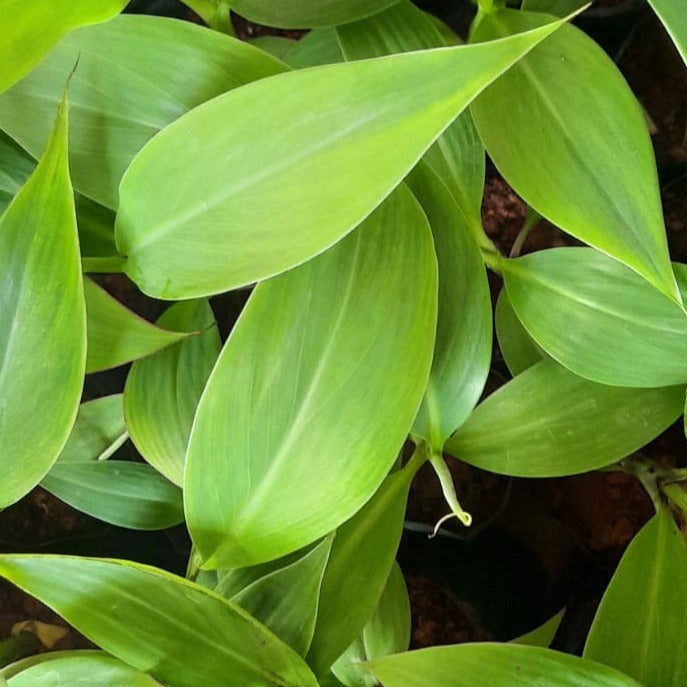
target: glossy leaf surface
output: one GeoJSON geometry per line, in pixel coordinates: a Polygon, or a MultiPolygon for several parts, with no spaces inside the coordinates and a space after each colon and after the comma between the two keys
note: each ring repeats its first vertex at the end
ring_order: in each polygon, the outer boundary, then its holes
{"type": "Polygon", "coordinates": [[[86,300],[88,343],[86,369],[88,373],[109,369],[151,354],[189,336],[189,332],[179,331],[169,331],[155,326],[128,309],[88,277],[83,281],[86,300]]]}
{"type": "Polygon", "coordinates": [[[219,358],[199,404],[186,455],[185,502],[189,530],[207,568],[238,567],[266,561],[298,549],[332,530],[354,514],[372,495],[390,469],[409,430],[423,394],[431,362],[436,316],[436,267],[429,227],[418,203],[403,186],[353,234],[317,259],[256,287],[219,358]],[[283,499],[284,493],[298,493],[298,499],[283,499]]]}
{"type": "Polygon", "coordinates": [[[310,647],[315,627],[321,583],[334,538],[330,535],[314,548],[292,564],[271,573],[251,584],[233,597],[232,601],[240,606],[267,627],[300,655],[305,655],[310,647]]]}
{"type": "Polygon", "coordinates": [[[83,381],[86,350],[85,312],[75,212],[67,159],[67,106],[64,100],[60,106],[54,130],[40,163],[0,219],[0,391],[0,509],[16,501],[37,484],[55,461],[66,442],[77,414],[83,381]]]}
{"type": "Polygon", "coordinates": [[[687,682],[687,656],[684,650],[687,634],[684,618],[687,611],[687,551],[680,532],[674,523],[671,514],[664,506],[633,539],[626,551],[604,595],[593,622],[584,651],[585,656],[621,670],[649,687],[677,687],[687,682]]]}
{"type": "MultiPolygon", "coordinates": [[[[70,99],[73,114],[70,130],[70,162],[75,188],[108,207],[117,208],[119,181],[134,155],[162,128],[195,106],[240,85],[285,70],[285,66],[260,50],[223,34],[187,22],[141,15],[122,15],[108,23],[76,31],[63,39],[36,69],[12,89],[0,97],[0,126],[34,156],[42,150],[64,82],[78,60],[78,66],[70,82],[70,99]]],[[[63,3],[48,2],[57,7],[63,3]]]]}
{"type": "Polygon", "coordinates": [[[40,484],[52,494],[78,510],[104,521],[122,527],[143,530],[163,529],[181,523],[184,518],[181,491],[148,465],[118,460],[97,462],[56,463],[40,484]]]}
{"type": "Polygon", "coordinates": [[[352,518],[338,529],[322,585],[315,633],[307,659],[317,676],[325,675],[336,659],[345,651],[347,646],[360,634],[377,607],[386,585],[400,541],[409,487],[417,467],[414,462],[387,478],[373,498],[352,518]]]}
{"type": "Polygon", "coordinates": [[[156,687],[160,684],[149,676],[108,655],[94,651],[92,652],[79,652],[78,656],[70,652],[60,652],[48,660],[43,661],[24,670],[9,679],[9,687],[63,687],[67,685],[78,687],[110,687],[114,685],[125,685],[129,687],[156,687]],[[62,653],[71,655],[60,655],[62,653]]]}
{"type": "MultiPolygon", "coordinates": [[[[27,3],[23,0],[1,0],[0,5],[0,24],[3,28],[3,40],[0,51],[0,62],[4,66],[0,75],[0,94],[31,70],[58,41],[64,35],[77,27],[106,21],[117,15],[127,5],[127,0],[100,0],[95,3],[90,0],[33,0],[27,3]]],[[[61,80],[61,88],[69,71],[69,69],[61,80]]]]}
{"type": "Polygon", "coordinates": [[[529,687],[540,684],[550,687],[641,687],[638,682],[611,668],[573,656],[541,648],[503,644],[468,644],[431,648],[392,656],[368,663],[369,669],[386,687],[425,687],[430,684],[434,687],[529,687]]]}
{"type": "Polygon", "coordinates": [[[127,437],[123,411],[122,394],[117,394],[89,401],[80,405],[75,424],[67,442],[59,456],[58,461],[63,463],[82,462],[93,462],[107,459],[123,444],[127,437]]]}
{"type": "Polygon", "coordinates": [[[491,303],[486,273],[481,255],[455,202],[445,185],[427,165],[419,163],[408,179],[409,186],[421,204],[430,222],[438,262],[439,278],[437,334],[431,372],[424,398],[413,426],[413,433],[425,439],[436,450],[440,452],[445,441],[467,417],[477,403],[485,385],[491,359],[492,321],[491,303]]]}
{"type": "Polygon", "coordinates": [[[597,382],[619,386],[658,387],[687,382],[687,316],[680,306],[667,298],[629,268],[595,250],[584,248],[557,248],[537,252],[512,261],[502,261],[502,270],[509,298],[518,317],[534,340],[550,355],[576,374],[597,382]]]}
{"type": "MultiPolygon", "coordinates": [[[[471,109],[486,149],[505,178],[528,204],[565,231],[626,264],[675,301],[679,298],[670,266],[653,151],[642,109],[610,58],[594,42],[574,26],[566,25],[484,92],[471,109]]],[[[473,29],[472,40],[482,41],[529,29],[550,20],[547,15],[509,10],[482,16],[473,29]]]]}
{"type": "Polygon", "coordinates": [[[446,443],[445,451],[473,465],[493,472],[516,476],[545,477],[577,474],[616,462],[643,446],[674,422],[682,413],[684,402],[684,387],[679,386],[654,389],[634,389],[596,384],[575,375],[553,361],[545,360],[523,372],[490,396],[475,409],[468,419],[446,443]]]}
{"type": "Polygon", "coordinates": [[[176,485],[181,486],[183,482],[183,469],[188,438],[199,398],[220,351],[220,339],[212,310],[207,301],[189,301],[172,305],[157,321],[157,326],[166,330],[200,332],[134,363],[127,378],[124,396],[124,411],[129,432],[136,447],[147,461],[176,485]]]}
{"type": "Polygon", "coordinates": [[[120,185],[121,202],[116,222],[116,239],[120,252],[128,257],[124,270],[147,294],[169,299],[207,296],[272,276],[319,254],[357,226],[398,184],[424,152],[459,113],[491,81],[559,25],[555,23],[493,44],[432,50],[297,71],[253,83],[205,103],[166,128],[137,155],[120,185]],[[154,186],[154,196],[144,190],[154,186]]]}
{"type": "Polygon", "coordinates": [[[314,4],[311,0],[291,0],[287,2],[275,2],[271,0],[232,0],[231,7],[240,15],[252,21],[271,26],[283,28],[308,28],[324,26],[332,26],[345,23],[371,15],[393,4],[397,0],[320,0],[314,4]]]}
{"type": "Polygon", "coordinates": [[[664,25],[671,37],[686,64],[687,64],[687,4],[683,2],[672,0],[647,0],[664,25]]]}
{"type": "Polygon", "coordinates": [[[302,659],[266,629],[237,606],[193,583],[157,569],[129,562],[59,556],[16,555],[0,557],[0,574],[56,611],[83,634],[107,651],[133,667],[149,673],[161,682],[179,687],[226,687],[228,674],[237,684],[282,687],[317,687],[317,683],[302,659]]]}

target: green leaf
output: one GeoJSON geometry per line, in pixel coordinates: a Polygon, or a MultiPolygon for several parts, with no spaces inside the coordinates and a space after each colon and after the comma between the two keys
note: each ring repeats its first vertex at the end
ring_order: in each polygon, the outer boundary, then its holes
{"type": "Polygon", "coordinates": [[[687,551],[682,537],[667,508],[661,506],[658,512],[633,539],[625,553],[604,595],[593,622],[584,651],[584,656],[621,670],[649,687],[677,687],[687,682],[687,655],[684,650],[687,640],[687,628],[684,621],[687,610],[687,551]]]}
{"type": "Polygon", "coordinates": [[[127,433],[123,414],[122,394],[117,394],[89,401],[80,405],[77,417],[68,440],[58,458],[59,463],[90,462],[106,460],[127,440],[127,433]]]}
{"type": "Polygon", "coordinates": [[[65,34],[78,27],[110,20],[126,6],[128,0],[100,0],[95,3],[90,0],[72,0],[68,2],[55,2],[55,0],[32,0],[28,3],[24,0],[0,0],[0,24],[3,28],[3,40],[0,51],[0,62],[4,66],[0,75],[0,94],[28,73],[65,34]]]}
{"type": "Polygon", "coordinates": [[[332,28],[319,28],[311,31],[298,41],[286,57],[285,62],[294,69],[300,69],[308,67],[321,66],[328,64],[340,63],[344,60],[339,43],[336,30],[332,28]]]}
{"type": "Polygon", "coordinates": [[[647,0],[665,27],[671,37],[684,61],[687,65],[687,4],[679,0],[647,0]]]}
{"type": "Polygon", "coordinates": [[[507,366],[514,377],[534,365],[547,356],[533,340],[518,318],[514,311],[506,289],[500,290],[495,310],[495,327],[500,351],[507,366]]]}
{"type": "MultiPolygon", "coordinates": [[[[184,113],[209,99],[251,81],[286,70],[286,66],[258,49],[222,34],[187,22],[141,15],[123,15],[105,24],[79,30],[65,37],[25,79],[0,97],[0,127],[35,157],[42,148],[48,135],[52,114],[60,97],[61,84],[79,60],[70,83],[70,99],[73,114],[70,135],[70,162],[75,188],[113,210],[118,204],[118,183],[134,155],[161,129],[184,113]]],[[[41,0],[37,5],[58,5],[52,0],[41,0]]],[[[42,15],[41,25],[50,20],[47,15],[42,15]]]]}
{"type": "Polygon", "coordinates": [[[8,136],[0,130],[0,214],[4,212],[11,201],[28,179],[35,168],[35,161],[19,146],[8,136]]]}
{"type": "Polygon", "coordinates": [[[445,446],[445,451],[473,465],[493,472],[515,476],[546,477],[576,474],[611,464],[625,457],[643,446],[674,422],[682,414],[684,403],[684,387],[678,386],[653,389],[633,389],[596,384],[575,375],[553,361],[545,359],[520,374],[482,402],[445,446]]]}
{"type": "Polygon", "coordinates": [[[190,332],[178,331],[169,331],[155,326],[129,310],[94,282],[86,277],[84,284],[86,302],[88,345],[87,352],[86,371],[90,373],[112,368],[148,355],[190,336],[190,332]]]}
{"type": "Polygon", "coordinates": [[[464,687],[530,687],[541,684],[547,687],[642,687],[636,681],[614,670],[588,660],[542,648],[506,644],[476,643],[425,649],[383,658],[369,663],[369,670],[387,687],[464,687]]]}
{"type": "Polygon", "coordinates": [[[145,293],[168,299],[207,296],[272,276],[317,255],[355,228],[399,183],[425,151],[459,113],[492,80],[558,26],[560,22],[492,44],[424,51],[290,72],[237,89],[199,107],[166,128],[138,154],[122,180],[116,228],[117,246],[128,257],[124,269],[145,293]]]}
{"type": "Polygon", "coordinates": [[[56,463],[41,482],[41,486],[58,498],[76,509],[101,520],[122,527],[140,530],[156,530],[173,526],[183,521],[184,517],[181,490],[172,484],[151,467],[145,464],[116,460],[108,461],[72,463],[56,463]]]}
{"type": "Polygon", "coordinates": [[[212,310],[206,300],[175,303],[158,319],[157,324],[161,329],[190,332],[201,331],[197,336],[190,336],[150,356],[134,362],[127,379],[124,394],[124,411],[129,432],[138,450],[149,463],[176,485],[182,486],[184,461],[189,436],[198,401],[222,346],[212,310]]]}
{"type": "Polygon", "coordinates": [[[687,382],[687,317],[684,310],[624,265],[594,250],[586,248],[559,248],[541,251],[513,260],[503,260],[501,266],[507,292],[516,314],[534,340],[551,356],[578,375],[599,383],[631,387],[658,387],[687,382]]]}
{"type": "Polygon", "coordinates": [[[291,0],[287,2],[275,2],[271,0],[232,0],[231,7],[240,15],[254,22],[280,28],[307,28],[329,26],[346,23],[371,15],[393,4],[397,0],[319,0],[315,4],[310,0],[291,0]]]}
{"type": "Polygon", "coordinates": [[[347,522],[338,529],[322,584],[315,634],[307,659],[316,675],[323,676],[351,642],[360,634],[377,607],[388,580],[400,540],[410,483],[417,469],[418,457],[401,470],[388,476],[372,499],[347,522]]]}
{"type": "Polygon", "coordinates": [[[209,591],[184,579],[154,568],[129,562],[49,555],[0,555],[0,575],[53,609],[80,632],[107,651],[133,667],[150,674],[161,682],[179,687],[226,687],[228,675],[236,685],[259,685],[278,687],[317,687],[317,682],[301,658],[243,610],[209,591]]]}
{"type": "MultiPolygon", "coordinates": [[[[539,213],[569,233],[629,266],[677,303],[679,297],[670,265],[653,150],[642,110],[621,74],[600,47],[573,25],[564,26],[483,93],[471,106],[475,122],[491,158],[515,191],[539,213]]],[[[472,39],[482,41],[527,30],[551,20],[550,16],[504,9],[494,14],[482,15],[473,30],[472,39]]]]}
{"type": "Polygon", "coordinates": [[[523,645],[543,647],[548,647],[553,641],[563,618],[565,612],[565,608],[538,627],[531,631],[512,640],[512,643],[523,645]]]}
{"type": "Polygon", "coordinates": [[[156,687],[160,684],[149,676],[104,653],[93,651],[86,652],[58,652],[50,655],[44,660],[20,672],[9,679],[9,687],[64,687],[65,685],[85,687],[110,687],[114,685],[125,685],[129,687],[156,687]]]}
{"type": "Polygon", "coordinates": [[[486,273],[480,252],[452,196],[439,178],[426,164],[420,162],[408,179],[409,185],[428,217],[432,231],[439,270],[438,318],[435,348],[430,377],[422,404],[411,431],[426,440],[434,450],[440,451],[445,441],[468,416],[478,401],[485,384],[491,361],[492,321],[491,303],[486,273]]]}
{"type": "Polygon", "coordinates": [[[282,36],[266,35],[258,36],[252,39],[248,40],[249,44],[260,49],[279,60],[283,61],[290,51],[298,44],[296,40],[282,36]]]}
{"type": "Polygon", "coordinates": [[[314,632],[322,579],[332,546],[333,536],[330,535],[302,557],[294,562],[261,578],[244,589],[233,597],[232,601],[241,607],[262,623],[300,655],[305,656],[310,646],[314,632]]]}
{"type": "Polygon", "coordinates": [[[419,406],[430,369],[436,320],[436,267],[429,227],[419,205],[407,188],[401,187],[353,234],[313,261],[256,287],[217,362],[199,404],[188,447],[184,488],[188,527],[206,568],[239,567],[266,561],[298,549],[319,538],[350,518],[373,494],[394,463],[419,406]]]}
{"type": "Polygon", "coordinates": [[[77,414],[83,381],[86,352],[85,311],[74,205],[67,158],[67,104],[65,98],[60,105],[54,130],[40,163],[0,219],[0,323],[0,472],[2,479],[0,490],[0,509],[16,501],[35,486],[55,461],[66,442],[77,414]]]}

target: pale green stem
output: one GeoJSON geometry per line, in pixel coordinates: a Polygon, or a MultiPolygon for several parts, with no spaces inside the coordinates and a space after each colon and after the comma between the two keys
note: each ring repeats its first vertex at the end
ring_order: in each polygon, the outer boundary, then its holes
{"type": "Polygon", "coordinates": [[[214,16],[208,24],[213,30],[235,37],[236,33],[231,19],[230,6],[226,3],[220,2],[216,9],[214,16]]]}
{"type": "Polygon", "coordinates": [[[527,214],[523,225],[515,239],[509,255],[510,258],[515,258],[519,256],[523,246],[528,236],[532,230],[539,222],[543,217],[535,210],[532,207],[528,206],[527,214]]]}
{"type": "Polygon", "coordinates": [[[432,537],[436,535],[439,529],[444,522],[451,518],[456,517],[468,528],[472,522],[472,516],[463,509],[458,501],[452,476],[441,453],[433,453],[430,457],[430,462],[440,482],[444,497],[452,512],[443,517],[436,523],[432,537]]]}
{"type": "Polygon", "coordinates": [[[118,256],[110,256],[106,257],[82,257],[82,269],[84,273],[120,273],[124,272],[125,258],[118,256]]]}
{"type": "Polygon", "coordinates": [[[186,578],[191,581],[195,581],[198,575],[202,563],[202,559],[197,549],[193,546],[190,553],[189,560],[187,565],[186,578]]]}
{"type": "Polygon", "coordinates": [[[623,468],[626,472],[635,476],[640,482],[651,499],[657,512],[660,508],[661,500],[657,480],[657,473],[654,465],[649,459],[639,456],[629,460],[622,461],[623,468]]]}
{"type": "Polygon", "coordinates": [[[486,266],[494,272],[501,275],[501,265],[504,257],[495,249],[487,249],[481,246],[481,256],[486,266]]]}
{"type": "Polygon", "coordinates": [[[671,484],[679,482],[687,481],[687,468],[673,468],[658,472],[660,472],[660,482],[663,484],[671,484]]]}

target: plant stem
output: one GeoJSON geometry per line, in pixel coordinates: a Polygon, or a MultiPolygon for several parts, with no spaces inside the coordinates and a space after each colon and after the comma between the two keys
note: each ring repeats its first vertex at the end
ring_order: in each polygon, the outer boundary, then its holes
{"type": "Polygon", "coordinates": [[[494,272],[500,275],[501,271],[501,265],[503,257],[498,251],[497,249],[490,249],[480,246],[482,259],[486,266],[494,272]]]}
{"type": "Polygon", "coordinates": [[[216,12],[217,7],[217,3],[210,0],[182,0],[182,2],[194,12],[209,26],[216,12]]]}
{"type": "Polygon", "coordinates": [[[106,257],[82,257],[82,269],[84,273],[120,273],[124,272],[125,258],[118,256],[110,256],[106,257]]]}
{"type": "Polygon", "coordinates": [[[220,2],[216,9],[215,13],[209,24],[212,29],[234,37],[236,37],[236,33],[231,18],[230,6],[224,2],[220,2]]]}
{"type": "Polygon", "coordinates": [[[430,461],[440,482],[444,498],[451,509],[451,513],[443,517],[437,522],[432,536],[435,536],[442,524],[447,520],[454,517],[458,518],[467,528],[472,524],[472,516],[461,507],[456,494],[455,487],[451,474],[442,455],[435,452],[430,456],[430,461]]]}
{"type": "Polygon", "coordinates": [[[527,213],[524,223],[515,239],[509,255],[510,258],[514,258],[518,257],[523,246],[528,236],[534,227],[538,224],[542,217],[539,213],[530,206],[528,206],[527,213]]]}

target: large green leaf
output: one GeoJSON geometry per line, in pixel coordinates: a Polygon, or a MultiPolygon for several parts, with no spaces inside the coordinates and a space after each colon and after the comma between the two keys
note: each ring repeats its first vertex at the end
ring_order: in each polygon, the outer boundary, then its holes
{"type": "Polygon", "coordinates": [[[617,386],[658,387],[687,382],[687,316],[682,308],[655,289],[628,267],[592,249],[586,248],[559,248],[536,252],[515,260],[503,260],[501,265],[508,296],[518,317],[534,340],[552,357],[577,374],[593,381],[617,386]]]}
{"type": "Polygon", "coordinates": [[[682,414],[684,403],[684,386],[649,389],[614,387],[594,383],[577,376],[551,360],[544,360],[518,375],[479,405],[444,447],[447,452],[475,466],[499,473],[517,476],[544,477],[577,474],[616,462],[643,446],[674,422],[682,414]]]}
{"type": "Polygon", "coordinates": [[[588,660],[542,648],[504,644],[466,644],[425,649],[383,658],[369,663],[369,670],[387,687],[464,687],[531,687],[538,685],[549,687],[642,687],[639,683],[615,670],[588,660]]]}
{"type": "MultiPolygon", "coordinates": [[[[515,190],[538,212],[569,233],[628,265],[673,300],[680,301],[670,266],[653,151],[642,110],[617,68],[600,47],[574,26],[565,25],[482,94],[472,105],[472,114],[491,158],[515,190]]],[[[551,20],[551,16],[510,10],[479,16],[472,35],[473,40],[482,41],[533,28],[551,20]]]]}
{"type": "Polygon", "coordinates": [[[231,684],[282,687],[317,687],[317,682],[301,658],[243,610],[200,586],[155,568],[128,562],[76,557],[25,555],[0,555],[0,575],[52,608],[83,634],[107,651],[133,667],[150,674],[160,681],[175,687],[227,687],[229,677],[231,684]]]}
{"type": "Polygon", "coordinates": [[[310,0],[289,0],[289,2],[274,2],[274,0],[232,0],[231,7],[242,16],[259,23],[282,28],[307,28],[323,26],[331,26],[353,21],[373,14],[393,4],[397,0],[319,0],[315,3],[310,0]]]}
{"type": "MultiPolygon", "coordinates": [[[[154,134],[184,113],[209,99],[250,81],[286,70],[285,66],[258,49],[220,33],[186,22],[140,15],[122,15],[108,23],[76,31],[63,39],[36,69],[12,89],[0,97],[0,126],[34,156],[43,148],[63,81],[79,61],[70,84],[70,99],[73,113],[71,129],[70,161],[75,188],[107,207],[117,208],[118,184],[131,159],[154,134]]],[[[58,7],[69,3],[41,0],[38,5],[50,4],[58,7]]],[[[46,15],[40,22],[50,21],[46,15]]]]}
{"type": "Polygon", "coordinates": [[[57,460],[62,463],[83,462],[93,462],[107,459],[126,441],[127,435],[123,411],[122,394],[118,394],[100,398],[81,404],[76,420],[68,440],[57,460]]]}
{"type": "Polygon", "coordinates": [[[671,37],[686,64],[687,64],[687,3],[681,0],[647,0],[664,25],[671,37]]]}
{"type": "Polygon", "coordinates": [[[322,585],[315,633],[307,658],[317,676],[325,675],[334,662],[361,633],[378,605],[391,571],[401,535],[409,487],[418,466],[418,457],[402,470],[389,476],[372,499],[352,518],[338,529],[322,585]]]}
{"type": "Polygon", "coordinates": [[[115,685],[126,685],[126,687],[159,687],[159,683],[151,677],[104,653],[93,651],[86,652],[59,652],[23,670],[9,679],[9,687],[62,687],[66,685],[77,687],[111,687],[115,685]]]}
{"type": "Polygon", "coordinates": [[[146,460],[175,484],[181,486],[183,482],[183,469],[188,439],[199,398],[219,353],[221,345],[219,334],[210,305],[206,300],[181,302],[172,306],[158,319],[157,324],[162,329],[180,331],[202,331],[196,336],[191,336],[152,355],[135,362],[127,378],[124,395],[124,410],[128,430],[135,445],[146,460]]]}
{"type": "Polygon", "coordinates": [[[560,24],[556,23],[493,44],[430,50],[290,72],[237,89],[199,107],[166,128],[138,154],[122,180],[115,236],[129,276],[148,294],[170,299],[210,295],[277,274],[322,252],[359,224],[398,184],[418,159],[458,114],[489,83],[560,24]]]}
{"type": "Polygon", "coordinates": [[[633,539],[623,557],[604,595],[593,622],[584,651],[584,656],[621,670],[649,687],[679,687],[687,683],[687,627],[684,622],[687,611],[687,551],[680,532],[667,508],[660,507],[658,512],[633,539]]]}
{"type": "Polygon", "coordinates": [[[392,466],[420,404],[430,368],[436,323],[436,267],[429,226],[415,198],[402,186],[357,231],[315,260],[256,287],[220,356],[201,399],[188,446],[184,488],[188,526],[206,568],[239,567],[269,560],[305,546],[347,520],[370,498],[392,466]]]}
{"type": "Polygon", "coordinates": [[[259,579],[232,597],[232,601],[240,606],[267,627],[300,655],[304,656],[309,649],[315,629],[321,585],[323,576],[331,550],[333,535],[330,535],[298,560],[259,579]]]}
{"type": "Polygon", "coordinates": [[[64,99],[59,108],[54,130],[40,163],[0,219],[0,402],[0,509],[16,501],[39,481],[57,458],[66,442],[77,414],[83,381],[86,352],[85,310],[74,204],[67,159],[67,105],[64,99]]]}
{"type": "Polygon", "coordinates": [[[129,310],[94,282],[88,278],[83,281],[86,301],[88,346],[87,351],[86,371],[90,373],[115,367],[148,355],[190,336],[189,332],[165,330],[155,326],[129,310]]]}
{"type": "Polygon", "coordinates": [[[481,255],[457,206],[447,188],[431,169],[423,163],[419,163],[408,179],[408,184],[428,216],[433,235],[439,270],[438,320],[434,355],[430,377],[423,401],[413,426],[413,432],[428,441],[433,449],[440,452],[445,441],[467,417],[477,403],[484,387],[491,361],[492,323],[491,303],[486,273],[481,255]]]}
{"type": "Polygon", "coordinates": [[[96,518],[121,527],[142,530],[154,530],[167,528],[180,523],[184,519],[181,489],[172,484],[151,467],[144,464],[117,460],[107,461],[65,463],[57,462],[41,482],[41,486],[58,498],[75,508],[96,518]]]}
{"type": "Polygon", "coordinates": [[[0,49],[0,62],[3,66],[0,76],[0,94],[28,73],[65,34],[78,27],[110,20],[126,6],[127,0],[63,0],[0,0],[0,24],[3,28],[3,39],[0,49]]]}

